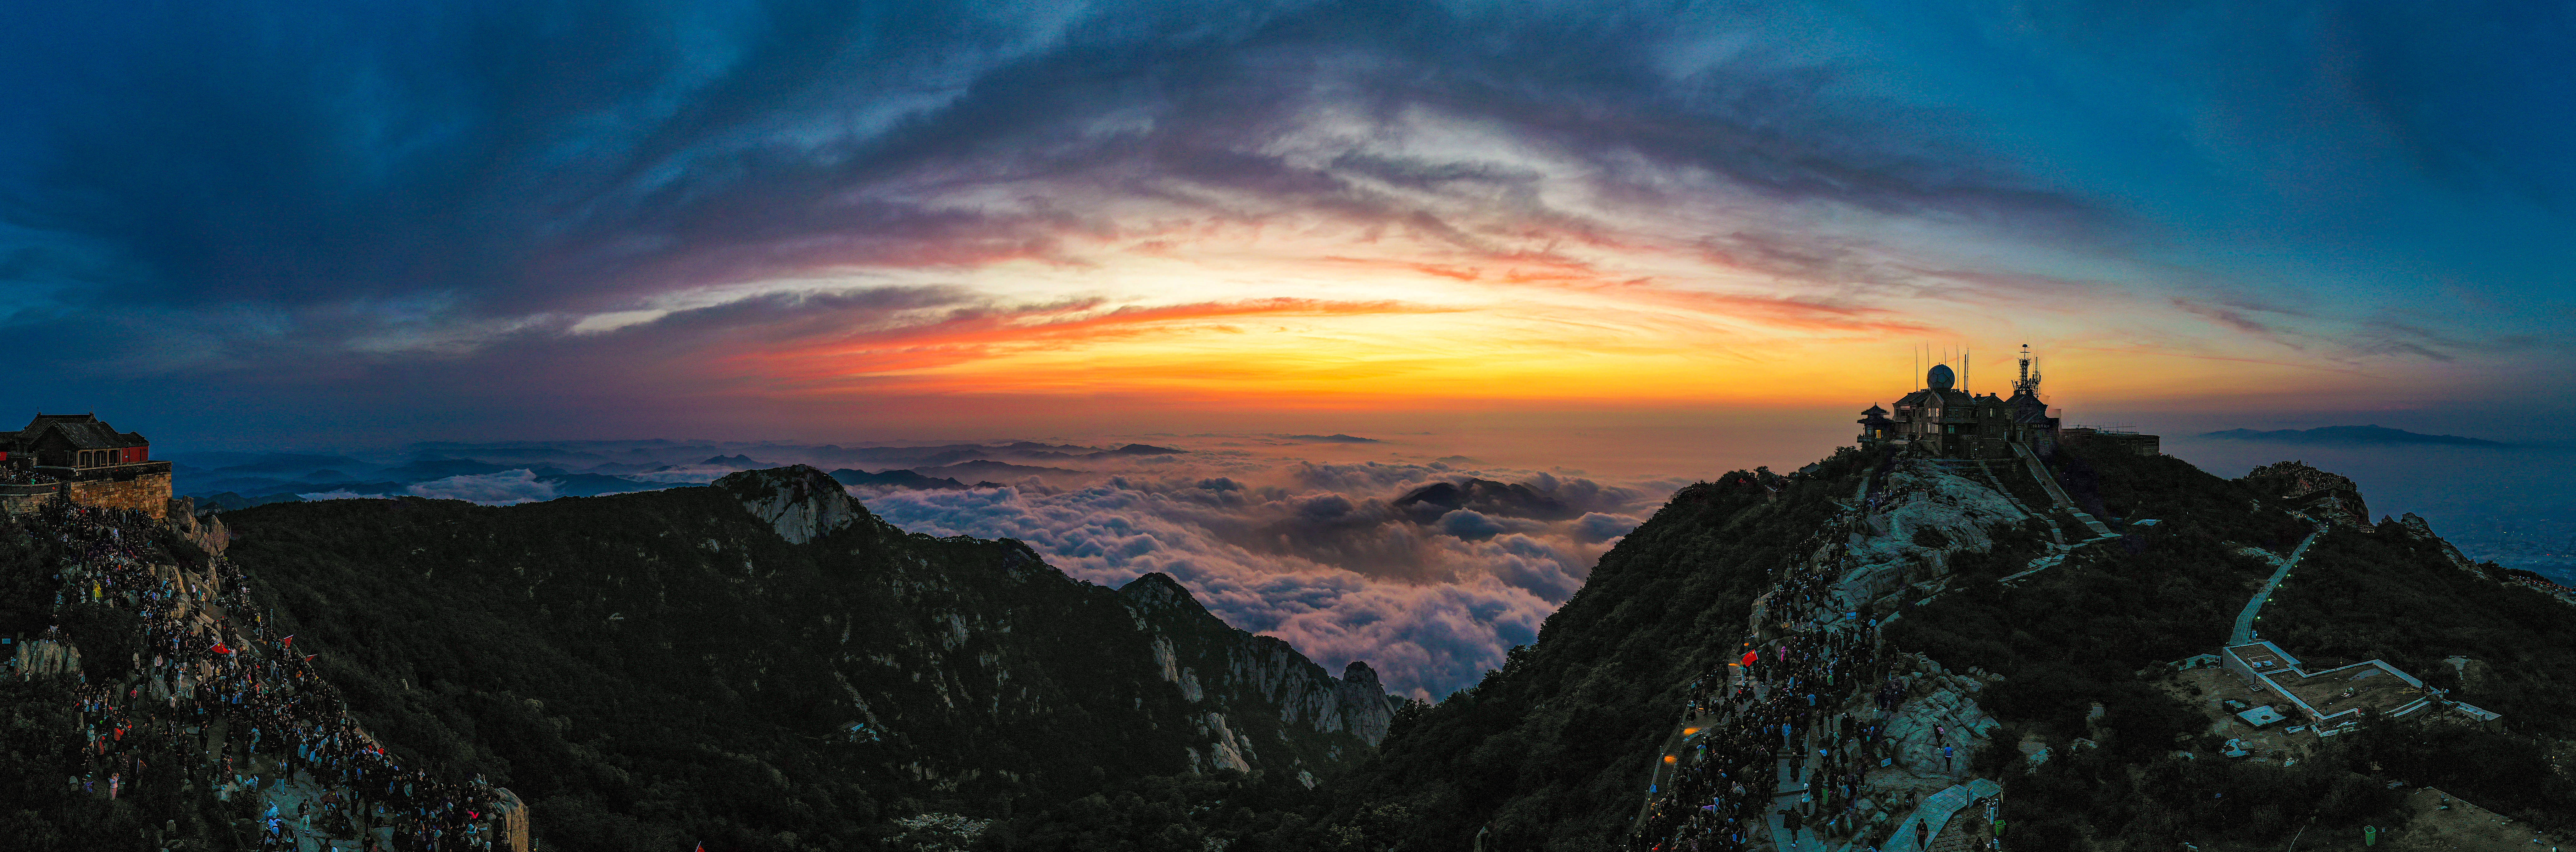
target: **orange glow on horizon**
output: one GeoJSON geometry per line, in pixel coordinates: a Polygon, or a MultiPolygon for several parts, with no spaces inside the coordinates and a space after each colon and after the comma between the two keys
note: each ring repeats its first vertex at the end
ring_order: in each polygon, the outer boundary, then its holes
{"type": "MultiPolygon", "coordinates": [[[[2042,276],[1924,272],[1932,263],[1901,267],[1906,275],[1945,276],[1942,288],[1796,280],[1706,246],[1533,229],[1492,237],[1480,250],[1419,234],[1353,236],[1321,226],[1304,230],[1216,225],[1066,241],[1058,256],[1008,256],[977,266],[852,272],[875,285],[964,286],[986,302],[941,313],[857,313],[723,332],[683,369],[720,386],[790,404],[890,404],[901,397],[1041,407],[1077,400],[1186,411],[1363,410],[1482,404],[1528,407],[1865,407],[1921,386],[1912,350],[1932,341],[1974,346],[1973,391],[2006,392],[2015,344],[2039,343],[2053,396],[2157,403],[2288,395],[2331,397],[2387,384],[2379,368],[2227,336],[2175,301],[2042,276]]],[[[771,288],[822,292],[837,285],[827,278],[707,290],[714,304],[771,288]]]]}

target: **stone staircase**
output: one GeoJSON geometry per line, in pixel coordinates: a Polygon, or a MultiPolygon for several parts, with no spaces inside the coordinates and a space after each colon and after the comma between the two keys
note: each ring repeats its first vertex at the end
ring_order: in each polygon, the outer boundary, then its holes
{"type": "Polygon", "coordinates": [[[2029,473],[2036,479],[2059,509],[2065,511],[2074,517],[2092,532],[2094,538],[2110,537],[2115,535],[2107,526],[2092,516],[2079,510],[2027,446],[2019,443],[2009,444],[2026,467],[2029,473]]]}
{"type": "Polygon", "coordinates": [[[1999,794],[2002,786],[1987,779],[1978,778],[1961,785],[1954,785],[1924,799],[1913,814],[1908,816],[1882,848],[1882,852],[1937,852],[1943,848],[1941,843],[1946,837],[1944,833],[1954,814],[1974,801],[1999,794]],[[1924,826],[1927,835],[1934,838],[1932,849],[1926,850],[1916,844],[1916,828],[1918,824],[1924,826]]]}

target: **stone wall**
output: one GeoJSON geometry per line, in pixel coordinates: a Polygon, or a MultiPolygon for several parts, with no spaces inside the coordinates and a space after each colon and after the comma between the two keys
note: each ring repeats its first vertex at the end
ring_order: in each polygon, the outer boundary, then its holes
{"type": "Polygon", "coordinates": [[[165,517],[170,503],[172,487],[170,473],[165,472],[138,474],[130,479],[105,478],[65,483],[66,492],[71,501],[85,506],[142,511],[155,518],[165,517]]]}
{"type": "Polygon", "coordinates": [[[498,789],[500,801],[498,812],[497,847],[512,852],[531,852],[531,822],[529,807],[508,789],[498,789]]]}
{"type": "Polygon", "coordinates": [[[60,490],[58,485],[49,483],[40,485],[0,485],[0,510],[10,514],[22,514],[35,511],[57,494],[60,490]]]}

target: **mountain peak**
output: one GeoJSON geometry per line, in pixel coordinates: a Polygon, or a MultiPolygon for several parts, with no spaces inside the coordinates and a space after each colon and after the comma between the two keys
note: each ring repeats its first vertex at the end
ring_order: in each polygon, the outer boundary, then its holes
{"type": "Polygon", "coordinates": [[[1436,482],[1418,488],[1394,500],[1395,507],[1409,510],[1426,520],[1444,512],[1466,509],[1486,514],[1546,520],[1564,520],[1580,515],[1550,493],[1523,484],[1471,478],[1461,482],[1436,482]]]}
{"type": "Polygon", "coordinates": [[[1181,454],[1188,451],[1172,448],[1162,447],[1138,443],[1131,443],[1106,452],[1110,455],[1166,455],[1181,454]]]}
{"type": "Polygon", "coordinates": [[[1382,693],[1381,681],[1377,673],[1365,661],[1353,660],[1346,667],[1340,679],[1345,683],[1365,685],[1372,692],[1382,693]]]}
{"type": "Polygon", "coordinates": [[[1187,589],[1174,578],[1162,572],[1150,572],[1120,587],[1119,592],[1138,607],[1150,611],[1172,611],[1191,612],[1212,617],[1187,589]]]}
{"type": "Polygon", "coordinates": [[[806,465],[743,471],[717,479],[713,484],[742,500],[745,510],[771,524],[781,537],[800,545],[847,527],[870,515],[840,483],[824,472],[806,465]]]}

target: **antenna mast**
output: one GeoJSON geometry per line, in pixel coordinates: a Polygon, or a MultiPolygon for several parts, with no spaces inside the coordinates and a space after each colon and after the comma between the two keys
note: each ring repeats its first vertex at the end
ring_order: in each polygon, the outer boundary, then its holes
{"type": "Polygon", "coordinates": [[[2024,343],[2019,360],[2019,378],[2013,383],[2017,393],[2030,395],[2035,398],[2041,381],[2041,374],[2034,370],[2034,361],[2029,345],[2024,343]]]}

